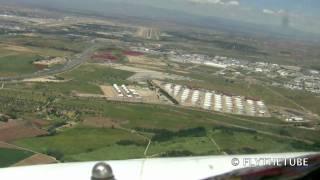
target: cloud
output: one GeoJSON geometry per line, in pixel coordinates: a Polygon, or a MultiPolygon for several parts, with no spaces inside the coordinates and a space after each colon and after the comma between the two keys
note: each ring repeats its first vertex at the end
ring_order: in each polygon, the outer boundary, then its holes
{"type": "Polygon", "coordinates": [[[190,2],[198,4],[222,4],[224,3],[220,0],[190,0],[190,2]]]}
{"type": "Polygon", "coordinates": [[[240,5],[239,1],[230,1],[225,3],[228,5],[239,6],[240,5]]]}
{"type": "Polygon", "coordinates": [[[271,15],[276,17],[280,17],[281,19],[281,25],[286,28],[290,26],[290,18],[291,14],[290,14],[284,10],[282,9],[276,11],[276,10],[267,9],[263,9],[262,12],[265,14],[271,15]]]}
{"type": "Polygon", "coordinates": [[[279,9],[277,13],[280,14],[285,14],[287,12],[285,10],[281,9],[280,10],[279,9]]]}
{"type": "Polygon", "coordinates": [[[263,13],[268,14],[276,14],[276,12],[272,10],[268,9],[263,9],[263,13]]]}
{"type": "Polygon", "coordinates": [[[262,11],[264,14],[277,15],[283,15],[287,13],[285,10],[281,9],[276,11],[276,10],[267,9],[263,9],[262,11]]]}
{"type": "Polygon", "coordinates": [[[206,4],[221,5],[225,5],[236,6],[240,5],[240,2],[236,0],[227,1],[223,0],[189,0],[189,2],[196,4],[206,4]]]}

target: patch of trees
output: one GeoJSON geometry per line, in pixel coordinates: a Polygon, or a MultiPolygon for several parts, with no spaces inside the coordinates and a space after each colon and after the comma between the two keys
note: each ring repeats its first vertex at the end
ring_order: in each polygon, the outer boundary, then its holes
{"type": "Polygon", "coordinates": [[[229,149],[224,149],[222,150],[228,154],[257,154],[259,151],[257,149],[250,147],[241,147],[243,148],[229,149]]]}
{"type": "Polygon", "coordinates": [[[280,135],[286,136],[290,136],[290,134],[288,130],[284,129],[280,129],[279,132],[280,135]]]}
{"type": "Polygon", "coordinates": [[[227,83],[231,83],[231,84],[235,83],[235,80],[231,79],[225,79],[226,84],[227,83]]]}
{"type": "Polygon", "coordinates": [[[65,121],[57,121],[53,123],[48,129],[48,136],[52,136],[56,134],[56,129],[63,126],[67,124],[67,122],[65,121]]]}
{"type": "Polygon", "coordinates": [[[203,127],[194,127],[196,128],[183,129],[175,132],[164,129],[154,129],[140,128],[136,128],[137,131],[147,132],[150,133],[154,133],[154,135],[152,138],[153,141],[162,142],[170,140],[174,138],[175,137],[203,137],[207,135],[206,129],[203,127]]]}
{"type": "Polygon", "coordinates": [[[127,146],[130,145],[140,146],[144,146],[147,144],[144,142],[142,142],[130,140],[119,140],[121,141],[117,141],[116,144],[119,145],[127,146]]]}
{"type": "Polygon", "coordinates": [[[239,148],[239,152],[242,154],[253,154],[258,153],[258,150],[250,147],[244,147],[240,149],[239,148]]]}
{"type": "Polygon", "coordinates": [[[9,117],[4,115],[0,115],[0,121],[3,122],[8,122],[9,118],[9,117]]]}
{"type": "Polygon", "coordinates": [[[73,111],[69,110],[70,111],[66,110],[62,110],[59,108],[51,107],[46,109],[46,113],[50,116],[55,117],[59,119],[61,119],[65,121],[79,121],[80,119],[81,114],[82,114],[81,112],[77,110],[73,111]]]}
{"type": "Polygon", "coordinates": [[[56,50],[67,51],[75,53],[79,53],[81,52],[80,50],[76,50],[68,47],[62,47],[51,45],[52,46],[41,44],[39,44],[35,42],[27,42],[22,44],[25,44],[23,45],[34,47],[42,47],[51,48],[56,50]]]}
{"type": "Polygon", "coordinates": [[[213,131],[218,130],[222,131],[222,132],[227,134],[234,135],[235,132],[241,132],[253,134],[257,134],[257,131],[249,129],[245,129],[234,127],[218,126],[216,126],[212,128],[213,131]]]}
{"type": "Polygon", "coordinates": [[[49,156],[51,156],[55,158],[60,161],[63,160],[64,155],[61,151],[54,149],[48,149],[43,153],[49,156]]]}
{"type": "Polygon", "coordinates": [[[170,150],[172,151],[168,151],[162,154],[161,153],[161,157],[180,157],[191,156],[195,156],[196,154],[190,151],[186,150],[170,150]]]}

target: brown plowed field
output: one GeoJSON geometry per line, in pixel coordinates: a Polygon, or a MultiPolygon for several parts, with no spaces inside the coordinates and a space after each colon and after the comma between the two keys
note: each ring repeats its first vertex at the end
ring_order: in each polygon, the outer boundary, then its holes
{"type": "Polygon", "coordinates": [[[50,164],[57,163],[58,161],[53,158],[53,157],[42,154],[36,154],[34,155],[29,157],[13,165],[14,166],[28,166],[33,165],[50,164]]]}
{"type": "Polygon", "coordinates": [[[0,123],[0,141],[6,141],[4,142],[12,141],[23,138],[34,137],[42,135],[46,135],[47,133],[46,131],[41,129],[37,128],[37,126],[32,123],[28,122],[15,120],[12,120],[6,123],[0,123]]]}

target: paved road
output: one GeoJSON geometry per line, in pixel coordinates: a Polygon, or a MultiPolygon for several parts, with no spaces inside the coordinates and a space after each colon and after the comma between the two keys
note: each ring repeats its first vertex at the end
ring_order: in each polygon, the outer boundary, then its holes
{"type": "Polygon", "coordinates": [[[82,53],[74,55],[73,59],[68,61],[67,62],[64,66],[55,69],[51,69],[46,71],[40,71],[30,74],[23,75],[19,76],[11,77],[0,77],[0,81],[19,81],[24,79],[35,78],[44,76],[53,75],[68,71],[77,67],[84,63],[89,59],[91,54],[101,46],[99,43],[95,44],[93,40],[92,42],[92,45],[88,48],[83,51],[82,53]]]}

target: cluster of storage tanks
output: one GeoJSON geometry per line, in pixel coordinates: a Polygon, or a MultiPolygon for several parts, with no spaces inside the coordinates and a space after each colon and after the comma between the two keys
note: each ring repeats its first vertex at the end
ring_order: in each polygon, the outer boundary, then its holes
{"type": "Polygon", "coordinates": [[[187,89],[187,88],[183,90],[181,97],[181,102],[183,102],[183,103],[187,100],[190,93],[190,89],[187,89]]]}
{"type": "Polygon", "coordinates": [[[247,112],[250,114],[254,115],[256,112],[255,104],[253,100],[248,99],[246,100],[247,106],[247,112]]]}
{"type": "Polygon", "coordinates": [[[205,94],[203,106],[204,109],[210,109],[212,105],[212,93],[210,92],[206,92],[205,94]]]}
{"type": "Polygon", "coordinates": [[[222,111],[222,95],[218,94],[215,94],[214,96],[215,100],[214,109],[216,111],[222,111]]]}
{"type": "Polygon", "coordinates": [[[251,116],[260,115],[265,115],[266,111],[266,107],[264,103],[265,102],[252,100],[244,97],[238,96],[233,96],[227,95],[213,91],[193,89],[179,85],[167,83],[168,84],[164,84],[164,90],[170,95],[178,101],[181,105],[199,107],[208,110],[212,110],[222,112],[231,113],[253,115],[251,116]]]}
{"type": "Polygon", "coordinates": [[[242,98],[239,96],[237,97],[235,97],[235,104],[237,111],[239,114],[243,114],[244,112],[244,106],[242,98]]]}
{"type": "Polygon", "coordinates": [[[125,85],[121,85],[120,88],[117,84],[113,84],[113,86],[114,90],[118,93],[118,97],[126,97],[130,98],[135,97],[139,97],[139,95],[135,89],[130,89],[125,85]]]}
{"type": "Polygon", "coordinates": [[[199,101],[200,94],[200,91],[199,90],[196,90],[194,91],[193,92],[191,100],[193,106],[194,105],[199,101]]]}

